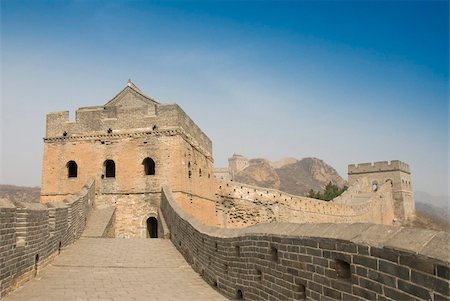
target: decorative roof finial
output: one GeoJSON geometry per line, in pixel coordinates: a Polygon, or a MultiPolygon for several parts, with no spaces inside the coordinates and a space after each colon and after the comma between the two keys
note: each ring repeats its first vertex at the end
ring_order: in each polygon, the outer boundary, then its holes
{"type": "Polygon", "coordinates": [[[130,79],[129,77],[127,85],[130,86],[132,85],[131,77],[130,79]]]}

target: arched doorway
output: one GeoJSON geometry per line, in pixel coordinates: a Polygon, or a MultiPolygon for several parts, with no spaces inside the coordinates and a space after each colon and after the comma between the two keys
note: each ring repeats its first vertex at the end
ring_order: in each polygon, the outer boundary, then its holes
{"type": "Polygon", "coordinates": [[[146,222],[147,226],[147,237],[154,238],[158,238],[158,223],[157,218],[153,217],[149,217],[146,222]]]}

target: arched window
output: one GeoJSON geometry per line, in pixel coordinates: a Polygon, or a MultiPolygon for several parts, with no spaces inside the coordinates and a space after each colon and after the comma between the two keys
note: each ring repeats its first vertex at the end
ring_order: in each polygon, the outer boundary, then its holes
{"type": "Polygon", "coordinates": [[[155,175],[155,163],[153,159],[148,157],[144,159],[142,164],[144,165],[144,171],[145,175],[155,175]]]}
{"type": "Polygon", "coordinates": [[[199,177],[202,177],[202,171],[200,167],[199,172],[199,177]]]}
{"type": "Polygon", "coordinates": [[[69,161],[66,166],[68,171],[68,178],[76,178],[77,176],[77,163],[74,161],[69,161]]]}
{"type": "Polygon", "coordinates": [[[112,160],[107,160],[104,162],[105,172],[105,177],[108,178],[115,178],[115,162],[112,160]]]}
{"type": "Polygon", "coordinates": [[[192,177],[191,164],[192,163],[188,162],[188,177],[191,178],[192,177]]]}

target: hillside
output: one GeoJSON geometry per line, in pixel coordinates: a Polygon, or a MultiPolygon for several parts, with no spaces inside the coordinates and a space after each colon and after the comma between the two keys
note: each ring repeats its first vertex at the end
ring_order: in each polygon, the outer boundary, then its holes
{"type": "Polygon", "coordinates": [[[275,170],[267,159],[250,159],[248,167],[238,173],[235,177],[235,181],[244,183],[246,184],[269,188],[280,189],[280,179],[275,170]]]}
{"type": "Polygon", "coordinates": [[[0,199],[4,198],[13,201],[39,202],[40,198],[40,187],[27,187],[11,185],[6,185],[0,184],[0,199]]]}
{"type": "Polygon", "coordinates": [[[287,158],[273,163],[265,159],[255,159],[249,160],[249,166],[235,175],[235,181],[257,186],[276,189],[295,195],[306,195],[310,189],[318,190],[322,190],[328,182],[334,183],[340,187],[346,186],[346,182],[336,171],[336,170],[322,160],[315,158],[305,158],[301,160],[297,160],[293,158],[287,158]]]}

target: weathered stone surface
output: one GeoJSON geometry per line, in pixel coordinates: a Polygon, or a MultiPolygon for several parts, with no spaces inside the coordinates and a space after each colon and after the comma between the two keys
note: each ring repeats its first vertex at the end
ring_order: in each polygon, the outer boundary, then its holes
{"type": "Polygon", "coordinates": [[[433,237],[419,252],[430,257],[436,258],[443,261],[450,261],[450,232],[440,232],[433,237]]]}
{"type": "Polygon", "coordinates": [[[367,244],[382,247],[388,239],[394,236],[401,228],[391,226],[381,225],[372,225],[360,233],[359,235],[352,239],[353,242],[363,244],[367,244]]]}
{"type": "Polygon", "coordinates": [[[128,239],[82,238],[66,249],[53,261],[51,266],[38,273],[37,278],[24,285],[21,289],[1,300],[7,301],[46,300],[187,300],[228,300],[200,278],[190,267],[173,246],[169,240],[155,239],[142,240],[128,239]]]}
{"type": "Polygon", "coordinates": [[[438,232],[430,230],[415,228],[402,228],[400,231],[396,233],[385,242],[385,246],[399,250],[403,250],[410,251],[414,253],[417,253],[424,248],[424,247],[438,232]],[[412,236],[415,239],[411,239],[412,236]]]}

